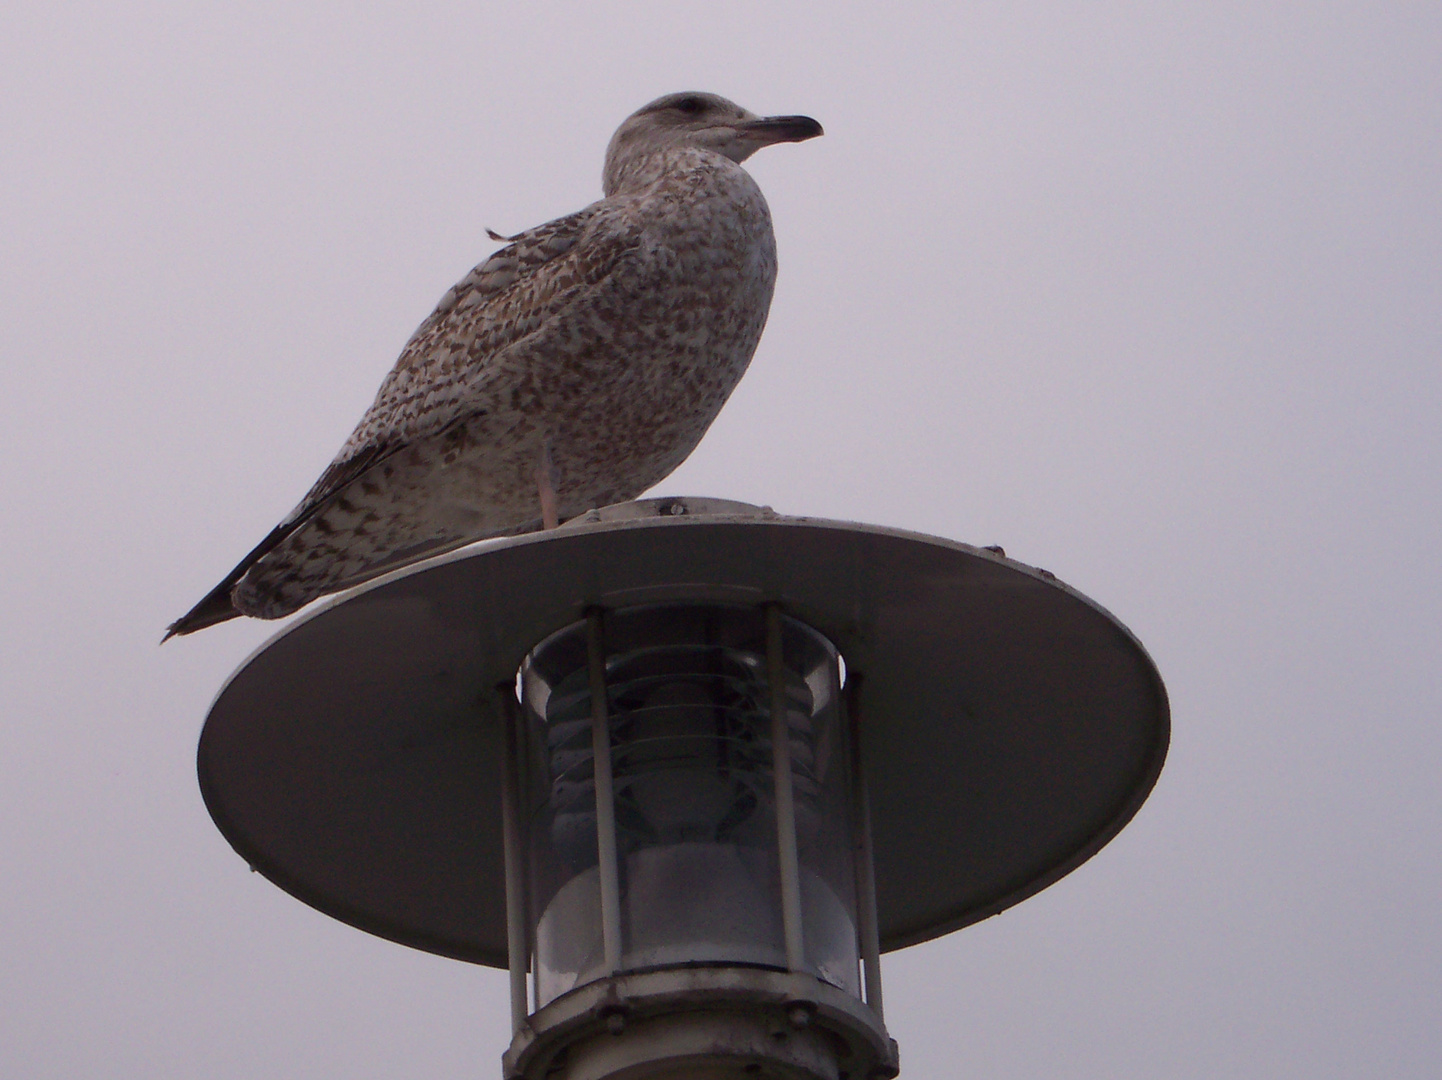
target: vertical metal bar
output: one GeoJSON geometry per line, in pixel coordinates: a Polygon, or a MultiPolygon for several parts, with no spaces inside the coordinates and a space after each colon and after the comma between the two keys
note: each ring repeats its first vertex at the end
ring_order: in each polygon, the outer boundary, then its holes
{"type": "Polygon", "coordinates": [[[863,679],[859,672],[849,671],[844,698],[849,729],[853,798],[853,837],[858,916],[858,941],[862,958],[866,1003],[884,1023],[879,940],[879,923],[875,889],[874,854],[869,795],[863,759],[860,694],[863,679]]]}
{"type": "Polygon", "coordinates": [[[522,744],[518,727],[519,720],[514,685],[501,684],[496,688],[505,737],[505,750],[501,774],[502,825],[505,874],[505,893],[512,1030],[518,1033],[528,1017],[527,974],[530,964],[528,913],[526,902],[526,857],[523,825],[524,815],[520,792],[520,748],[522,744]]]}
{"type": "Polygon", "coordinates": [[[616,974],[621,965],[621,921],[615,819],[613,774],[604,663],[601,645],[601,613],[592,610],[587,617],[589,675],[592,709],[593,773],[594,777],[604,964],[607,976],[616,974]]]}
{"type": "Polygon", "coordinates": [[[774,784],[783,925],[787,965],[790,971],[804,970],[804,952],[797,841],[788,713],[785,703],[780,608],[773,604],[766,607],[766,640],[770,702],[774,784]]]}

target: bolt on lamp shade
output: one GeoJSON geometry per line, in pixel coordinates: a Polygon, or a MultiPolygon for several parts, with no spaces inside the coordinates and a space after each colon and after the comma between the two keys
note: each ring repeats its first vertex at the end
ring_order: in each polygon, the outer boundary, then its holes
{"type": "MultiPolygon", "coordinates": [[[[765,613],[760,608],[723,604],[670,604],[625,607],[605,615],[601,635],[619,890],[620,972],[689,964],[738,964],[788,970],[780,867],[765,613]]],[[[592,687],[588,665],[588,623],[584,619],[556,632],[531,651],[522,668],[525,786],[537,1006],[594,979],[614,974],[604,959],[592,687]]],[[[842,721],[837,651],[823,636],[792,618],[780,619],[782,689],[792,783],[803,940],[803,969],[854,996],[860,995],[846,726],[842,721]]]]}

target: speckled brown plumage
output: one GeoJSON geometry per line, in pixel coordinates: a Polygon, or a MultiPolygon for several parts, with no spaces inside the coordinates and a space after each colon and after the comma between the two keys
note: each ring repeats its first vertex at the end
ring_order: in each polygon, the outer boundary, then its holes
{"type": "Polygon", "coordinates": [[[334,461],[294,511],[202,602],[168,631],[180,635],[241,614],[271,619],[289,614],[314,598],[366,580],[403,563],[477,539],[539,528],[538,469],[554,483],[561,518],[637,496],[674,470],[696,445],[745,371],[766,321],[776,273],[775,242],[765,199],[740,162],[761,146],[820,135],[821,127],[807,117],[758,118],[716,95],[672,94],[639,110],[619,128],[608,149],[601,202],[516,236],[452,288],[411,338],[371,406],[334,461]]]}

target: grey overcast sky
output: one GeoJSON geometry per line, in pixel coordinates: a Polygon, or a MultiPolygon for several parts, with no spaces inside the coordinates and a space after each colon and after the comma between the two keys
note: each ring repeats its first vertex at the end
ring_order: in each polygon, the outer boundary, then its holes
{"type": "Polygon", "coordinates": [[[769,327],[750,372],[701,447],[658,493],[708,494],[1004,546],[1098,599],[1140,635],[1168,681],[1175,724],[1170,758],[1154,795],[1119,839],[1063,882],[985,924],[887,958],[888,1017],[909,1078],[1434,1078],[1442,1068],[1442,661],[1442,361],[1442,6],[1432,3],[692,4],[10,2],[0,66],[0,347],[4,353],[0,691],[0,1073],[21,1078],[496,1077],[507,1031],[503,974],[413,952],[328,920],[249,872],[209,822],[194,781],[194,744],[212,694],[273,626],[240,621],[158,648],[158,637],[297,501],[349,432],[414,327],[451,283],[493,249],[484,228],[515,232],[598,198],[602,151],[617,122],[661,92],[713,89],[759,112],[816,115],[827,137],[752,159],[775,218],[782,267],[769,327]]]}

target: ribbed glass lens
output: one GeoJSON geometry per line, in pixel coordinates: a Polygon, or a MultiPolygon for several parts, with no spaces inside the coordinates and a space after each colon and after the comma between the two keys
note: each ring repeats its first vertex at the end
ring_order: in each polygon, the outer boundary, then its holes
{"type": "MultiPolygon", "coordinates": [[[[786,967],[778,860],[764,612],[739,606],[686,604],[637,607],[607,613],[601,626],[612,763],[619,879],[622,971],[701,963],[786,967]]],[[[537,994],[539,1004],[604,974],[586,623],[581,621],[538,645],[522,668],[523,705],[528,725],[528,810],[537,994]]],[[[782,619],[784,694],[795,797],[806,969],[853,994],[859,993],[847,751],[839,704],[837,652],[823,637],[797,621],[782,619]]]]}

